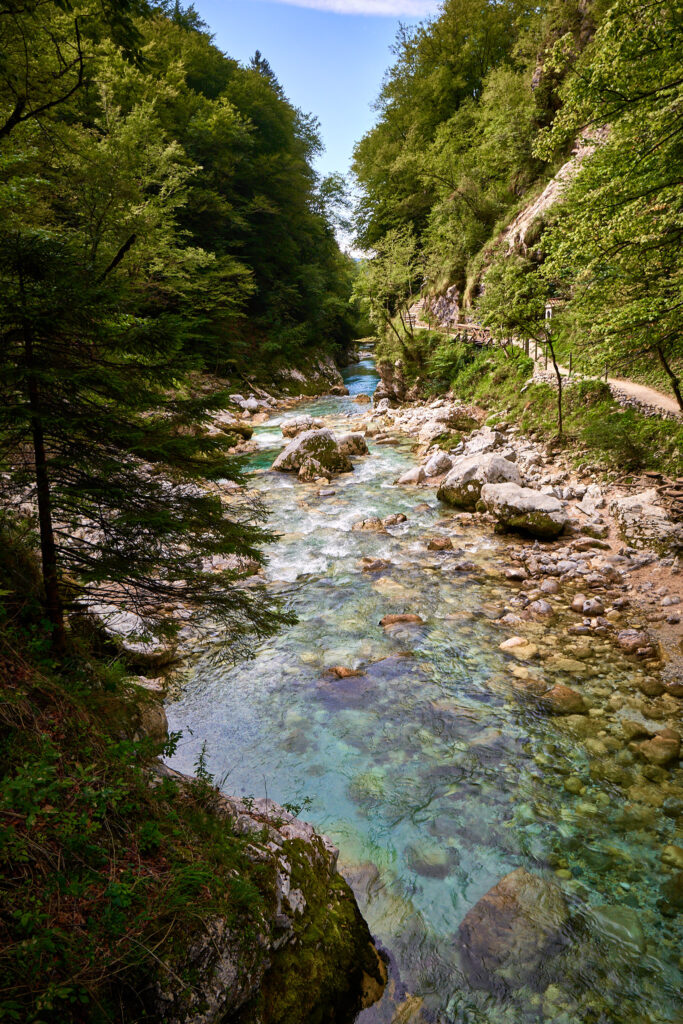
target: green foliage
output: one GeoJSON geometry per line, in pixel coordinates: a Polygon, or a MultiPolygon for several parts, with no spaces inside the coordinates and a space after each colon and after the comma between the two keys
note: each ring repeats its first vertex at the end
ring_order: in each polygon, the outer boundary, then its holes
{"type": "Polygon", "coordinates": [[[557,66],[571,65],[563,92],[564,107],[540,144],[539,151],[577,133],[600,144],[572,185],[556,223],[546,238],[549,272],[573,287],[570,310],[572,343],[583,349],[583,358],[601,367],[606,361],[618,372],[660,361],[672,391],[680,396],[681,384],[672,368],[680,365],[683,349],[681,249],[683,238],[681,214],[683,187],[677,170],[683,158],[683,135],[679,114],[683,65],[683,10],[679,3],[616,0],[609,8],[592,41],[577,63],[566,38],[559,41],[553,54],[557,66]]]}
{"type": "Polygon", "coordinates": [[[153,789],[148,782],[160,744],[135,739],[139,694],[133,695],[117,670],[99,661],[92,650],[83,645],[58,667],[46,656],[48,628],[33,594],[21,591],[31,559],[20,531],[3,527],[0,584],[0,674],[4,680],[0,713],[0,1019],[31,1024],[49,1024],[53,1021],[125,1021],[143,1012],[140,997],[173,960],[180,932],[183,946],[218,914],[247,932],[272,897],[261,868],[248,858],[248,839],[235,835],[209,811],[193,789],[161,778],[153,789]]]}
{"type": "Polygon", "coordinates": [[[362,263],[354,282],[353,296],[358,302],[374,327],[378,338],[386,342],[390,338],[393,345],[398,343],[399,349],[407,355],[406,336],[412,337],[413,332],[408,317],[408,310],[421,278],[421,268],[415,238],[409,229],[391,230],[378,244],[376,254],[373,259],[362,263]]]}
{"type": "Polygon", "coordinates": [[[378,251],[389,232],[410,231],[421,254],[427,288],[441,292],[449,283],[458,285],[462,299],[498,336],[544,337],[541,308],[547,295],[563,296],[567,303],[552,346],[572,353],[585,371],[602,372],[606,363],[615,375],[632,376],[664,388],[683,405],[682,240],[680,174],[683,140],[679,114],[683,60],[683,12],[679,2],[635,0],[553,0],[531,7],[522,3],[449,0],[435,20],[398,34],[393,67],[389,70],[378,102],[379,121],[356,148],[354,169],[362,191],[356,222],[360,244],[378,251]],[[538,214],[512,249],[502,233],[515,215],[539,195],[549,175],[565,162],[576,144],[592,148],[556,204],[538,214]]]}

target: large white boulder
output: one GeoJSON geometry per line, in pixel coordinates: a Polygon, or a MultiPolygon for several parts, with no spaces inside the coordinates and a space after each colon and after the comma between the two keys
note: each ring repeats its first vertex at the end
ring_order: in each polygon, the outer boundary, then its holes
{"type": "Polygon", "coordinates": [[[505,483],[487,483],[481,489],[480,497],[485,506],[506,529],[519,530],[539,538],[546,539],[558,536],[564,529],[568,523],[565,503],[557,498],[532,489],[520,486],[512,481],[505,483]]]}
{"type": "Polygon", "coordinates": [[[521,484],[520,472],[515,464],[493,453],[467,456],[457,460],[442,483],[437,493],[439,499],[457,507],[474,510],[479,499],[484,485],[508,482],[515,484],[521,484]]]}
{"type": "Polygon", "coordinates": [[[653,488],[631,495],[615,498],[610,504],[609,510],[616,519],[622,538],[630,545],[636,548],[650,548],[661,554],[671,554],[683,551],[683,525],[674,522],[663,507],[658,503],[659,497],[657,490],[653,488]]]}
{"type": "Polygon", "coordinates": [[[416,486],[423,482],[426,479],[424,467],[420,466],[415,466],[400,476],[397,481],[398,484],[404,486],[416,486]]]}
{"type": "Polygon", "coordinates": [[[284,437],[293,437],[305,431],[324,428],[323,420],[315,419],[307,415],[288,420],[281,423],[281,430],[284,437]]]}

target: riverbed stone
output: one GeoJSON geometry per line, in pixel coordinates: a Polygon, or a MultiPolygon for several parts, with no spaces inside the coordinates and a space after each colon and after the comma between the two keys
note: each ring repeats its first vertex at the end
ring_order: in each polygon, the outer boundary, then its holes
{"type": "Polygon", "coordinates": [[[644,953],[646,945],[645,934],[637,912],[634,908],[622,905],[601,905],[592,908],[589,917],[589,924],[591,931],[594,929],[621,949],[636,953],[644,953]]]}
{"type": "Polygon", "coordinates": [[[665,916],[673,917],[682,912],[683,912],[683,871],[679,871],[674,875],[663,883],[661,887],[662,896],[658,903],[658,907],[665,916]]]}
{"type": "Polygon", "coordinates": [[[340,434],[337,438],[338,447],[342,454],[349,456],[359,456],[368,454],[368,448],[367,443],[363,434],[359,432],[349,432],[351,433],[340,434]]]}
{"type": "Polygon", "coordinates": [[[613,499],[610,504],[610,510],[618,525],[621,536],[631,547],[653,549],[661,555],[683,551],[683,524],[675,522],[669,517],[666,509],[659,504],[659,495],[655,487],[637,493],[613,499]]]}
{"type": "Polygon", "coordinates": [[[305,431],[321,429],[324,429],[324,421],[308,416],[301,416],[284,422],[280,425],[283,436],[292,438],[305,431]]]}
{"type": "Polygon", "coordinates": [[[538,646],[527,639],[523,637],[516,636],[510,638],[499,645],[500,649],[507,654],[511,655],[519,660],[526,661],[530,660],[538,654],[538,646]]]}
{"type": "Polygon", "coordinates": [[[672,729],[666,729],[656,734],[653,738],[642,742],[638,746],[639,753],[650,763],[662,767],[678,762],[681,749],[681,736],[672,729]]]}
{"type": "Polygon", "coordinates": [[[352,532],[386,532],[385,526],[382,520],[377,517],[371,517],[355,522],[352,526],[352,532]]]}
{"type": "Polygon", "coordinates": [[[520,531],[542,539],[550,539],[559,535],[568,524],[568,517],[563,502],[551,496],[513,482],[505,483],[486,483],[481,489],[481,500],[486,510],[493,514],[500,524],[506,529],[520,531]]]}
{"type": "Polygon", "coordinates": [[[435,551],[452,550],[453,547],[451,539],[447,537],[438,537],[430,539],[427,546],[429,550],[435,551]]]}
{"type": "Polygon", "coordinates": [[[446,878],[451,872],[453,867],[458,863],[459,858],[456,849],[443,846],[437,843],[423,842],[408,845],[405,850],[406,862],[411,870],[424,877],[442,879],[446,878]]]}
{"type": "Polygon", "coordinates": [[[478,901],[461,922],[457,933],[463,967],[470,983],[475,987],[501,993],[530,983],[534,988],[542,976],[549,957],[565,945],[565,934],[569,918],[567,905],[559,887],[522,868],[518,868],[503,878],[478,901]]]}
{"type": "Polygon", "coordinates": [[[587,709],[586,704],[582,696],[574,690],[562,684],[556,684],[540,698],[542,708],[552,715],[572,715],[585,713],[587,709]]]}
{"type": "Polygon", "coordinates": [[[396,482],[402,486],[416,486],[423,482],[426,478],[425,470],[423,466],[415,466],[401,475],[396,482]]]}
{"type": "Polygon", "coordinates": [[[453,458],[444,452],[439,451],[430,458],[424,466],[424,472],[427,477],[435,477],[449,472],[453,465],[453,458]]]}
{"type": "Polygon", "coordinates": [[[458,458],[442,483],[437,493],[438,499],[452,505],[473,511],[480,497],[483,486],[507,481],[517,484],[521,483],[520,471],[515,464],[493,453],[458,458]]]}
{"type": "Polygon", "coordinates": [[[400,624],[423,624],[424,620],[419,615],[412,613],[402,613],[400,614],[389,614],[383,617],[380,621],[380,625],[384,627],[400,624]]]}
{"type": "Polygon", "coordinates": [[[678,870],[683,870],[683,847],[672,844],[668,844],[663,849],[661,855],[662,863],[678,870]]]}
{"type": "Polygon", "coordinates": [[[628,654],[634,654],[639,649],[646,647],[649,643],[649,637],[644,631],[631,628],[619,632],[617,636],[617,645],[628,654]]]}

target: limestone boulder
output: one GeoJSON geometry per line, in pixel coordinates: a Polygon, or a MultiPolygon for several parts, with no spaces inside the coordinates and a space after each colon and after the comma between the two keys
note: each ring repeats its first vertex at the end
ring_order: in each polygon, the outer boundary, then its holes
{"type": "Polygon", "coordinates": [[[398,484],[404,486],[416,486],[423,482],[426,478],[425,469],[421,466],[415,466],[400,476],[397,481],[398,484]]]}
{"type": "Polygon", "coordinates": [[[340,450],[344,455],[351,456],[358,456],[368,454],[368,448],[367,443],[363,434],[359,432],[353,432],[349,433],[338,435],[337,442],[340,450]]]}
{"type": "Polygon", "coordinates": [[[324,429],[324,424],[322,420],[315,419],[309,416],[300,416],[282,423],[281,428],[283,436],[288,437],[294,437],[305,431],[324,429]]]}
{"type": "Polygon", "coordinates": [[[126,657],[130,664],[154,668],[165,666],[177,660],[178,656],[176,645],[152,635],[148,624],[137,614],[131,611],[122,609],[114,604],[88,601],[83,610],[86,615],[93,623],[126,657]]]}
{"type": "Polygon", "coordinates": [[[527,984],[537,988],[543,976],[549,957],[563,948],[567,941],[569,913],[564,897],[556,885],[519,867],[503,878],[472,907],[459,926],[458,939],[463,967],[471,984],[475,987],[502,994],[527,984]]]}
{"type": "Polygon", "coordinates": [[[516,485],[521,483],[520,471],[515,464],[493,453],[484,453],[460,458],[456,461],[439,488],[437,496],[440,500],[457,507],[473,510],[480,498],[483,486],[509,482],[516,485]]]}
{"type": "Polygon", "coordinates": [[[481,499],[488,512],[493,514],[501,525],[506,529],[520,531],[542,539],[551,539],[561,534],[569,522],[565,503],[559,499],[511,481],[502,483],[485,483],[481,490],[481,499]]]}
{"type": "Polygon", "coordinates": [[[435,477],[449,472],[452,468],[453,464],[453,460],[449,455],[444,452],[439,451],[430,458],[424,466],[424,472],[427,477],[435,477]]]}
{"type": "Polygon", "coordinates": [[[673,521],[663,507],[658,504],[658,492],[652,488],[636,494],[614,499],[610,504],[609,509],[617,522],[621,536],[631,546],[637,548],[650,548],[662,555],[683,552],[683,524],[673,521]]]}
{"type": "Polygon", "coordinates": [[[349,456],[342,451],[337,440],[331,431],[327,429],[307,430],[297,435],[276,458],[272,465],[272,470],[301,473],[303,467],[303,476],[310,479],[314,470],[314,476],[329,476],[350,471],[353,467],[349,456]],[[310,473],[306,467],[311,464],[310,473]]]}
{"type": "Polygon", "coordinates": [[[563,684],[556,684],[540,698],[540,706],[550,715],[572,715],[585,713],[587,709],[584,699],[579,693],[563,684]]]}

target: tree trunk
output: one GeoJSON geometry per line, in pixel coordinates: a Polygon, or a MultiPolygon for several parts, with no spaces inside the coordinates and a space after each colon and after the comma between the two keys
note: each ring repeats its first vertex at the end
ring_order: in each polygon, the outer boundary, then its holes
{"type": "MultiPolygon", "coordinates": [[[[34,355],[32,333],[26,317],[23,324],[24,348],[27,370],[27,384],[30,409],[39,523],[43,582],[45,591],[47,617],[52,627],[52,639],[55,652],[61,656],[65,650],[65,636],[63,612],[58,575],[57,557],[52,518],[51,496],[44,436],[39,389],[34,370],[34,355]]],[[[20,283],[23,300],[24,296],[23,279],[20,283]]]]}
{"type": "Polygon", "coordinates": [[[553,345],[549,334],[547,340],[547,344],[550,350],[553,365],[557,379],[558,385],[558,401],[557,405],[558,413],[558,436],[562,436],[563,432],[563,409],[562,404],[563,400],[562,385],[562,377],[557,363],[553,345]]]}
{"type": "Polygon", "coordinates": [[[671,368],[666,359],[662,350],[661,346],[657,346],[657,352],[662,365],[670,380],[680,410],[683,411],[683,396],[681,392],[680,380],[671,368]]]}

